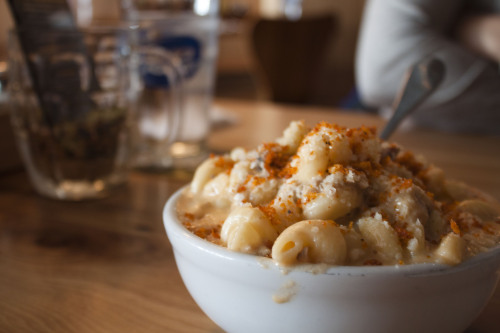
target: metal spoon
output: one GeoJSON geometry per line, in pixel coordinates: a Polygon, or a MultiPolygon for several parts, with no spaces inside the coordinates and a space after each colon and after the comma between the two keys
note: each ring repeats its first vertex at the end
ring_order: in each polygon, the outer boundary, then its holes
{"type": "Polygon", "coordinates": [[[412,112],[429,96],[434,92],[443,79],[445,74],[445,68],[444,64],[441,60],[434,58],[427,58],[411,67],[408,72],[407,78],[394,104],[394,112],[380,135],[381,139],[387,140],[396,129],[402,120],[412,112]]]}

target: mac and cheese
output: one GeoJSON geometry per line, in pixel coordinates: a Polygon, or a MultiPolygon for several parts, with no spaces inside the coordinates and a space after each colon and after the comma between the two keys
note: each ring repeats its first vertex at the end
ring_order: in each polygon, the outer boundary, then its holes
{"type": "Polygon", "coordinates": [[[292,122],[277,141],[262,144],[254,150],[235,148],[227,155],[211,157],[199,166],[189,187],[185,189],[178,203],[178,216],[189,230],[201,237],[232,250],[271,258],[279,264],[286,266],[302,263],[321,263],[335,265],[384,265],[435,262],[455,265],[468,258],[498,245],[500,241],[500,213],[498,205],[462,183],[447,179],[441,169],[395,144],[382,141],[376,137],[374,129],[365,127],[350,129],[323,122],[310,129],[301,121],[292,122]]]}

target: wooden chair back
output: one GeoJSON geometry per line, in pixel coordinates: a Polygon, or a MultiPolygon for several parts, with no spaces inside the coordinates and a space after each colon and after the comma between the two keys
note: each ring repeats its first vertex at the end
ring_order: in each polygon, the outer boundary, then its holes
{"type": "Polygon", "coordinates": [[[270,99],[277,102],[294,103],[302,104],[310,102],[318,76],[324,64],[324,58],[335,27],[336,22],[333,15],[306,18],[295,21],[283,19],[260,19],[256,24],[252,33],[252,42],[256,58],[261,71],[270,91],[270,99]]]}

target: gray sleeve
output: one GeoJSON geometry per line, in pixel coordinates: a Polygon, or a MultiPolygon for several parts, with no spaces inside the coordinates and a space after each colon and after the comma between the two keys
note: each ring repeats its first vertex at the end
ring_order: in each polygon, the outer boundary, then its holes
{"type": "Polygon", "coordinates": [[[356,57],[356,81],[362,99],[368,105],[376,107],[382,107],[391,105],[400,86],[405,73],[409,67],[424,58],[432,55],[444,61],[446,68],[446,77],[439,89],[426,104],[435,105],[449,101],[465,90],[484,69],[487,65],[487,61],[458,45],[450,36],[454,23],[463,3],[461,0],[367,0],[360,32],[356,57]]]}

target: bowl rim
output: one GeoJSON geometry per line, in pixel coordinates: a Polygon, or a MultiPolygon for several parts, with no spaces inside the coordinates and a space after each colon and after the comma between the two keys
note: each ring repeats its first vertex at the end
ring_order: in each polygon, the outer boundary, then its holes
{"type": "Polygon", "coordinates": [[[400,274],[407,276],[421,276],[453,274],[457,272],[469,270],[486,263],[496,264],[500,270],[500,244],[493,248],[468,259],[457,265],[453,266],[436,263],[424,263],[401,265],[361,266],[339,266],[319,264],[304,264],[293,266],[281,266],[276,263],[270,258],[232,251],[226,248],[213,243],[195,235],[187,229],[177,217],[176,210],[176,204],[183,191],[190,185],[188,184],[180,188],[173,193],[164,205],[163,214],[163,223],[169,239],[175,251],[176,246],[172,243],[172,238],[180,239],[191,247],[204,252],[228,261],[237,261],[247,265],[259,266],[260,268],[273,269],[289,273],[289,272],[322,275],[345,275],[354,276],[400,274]],[[317,266],[322,265],[326,268],[318,273],[317,271],[311,272],[311,267],[317,266]]]}

